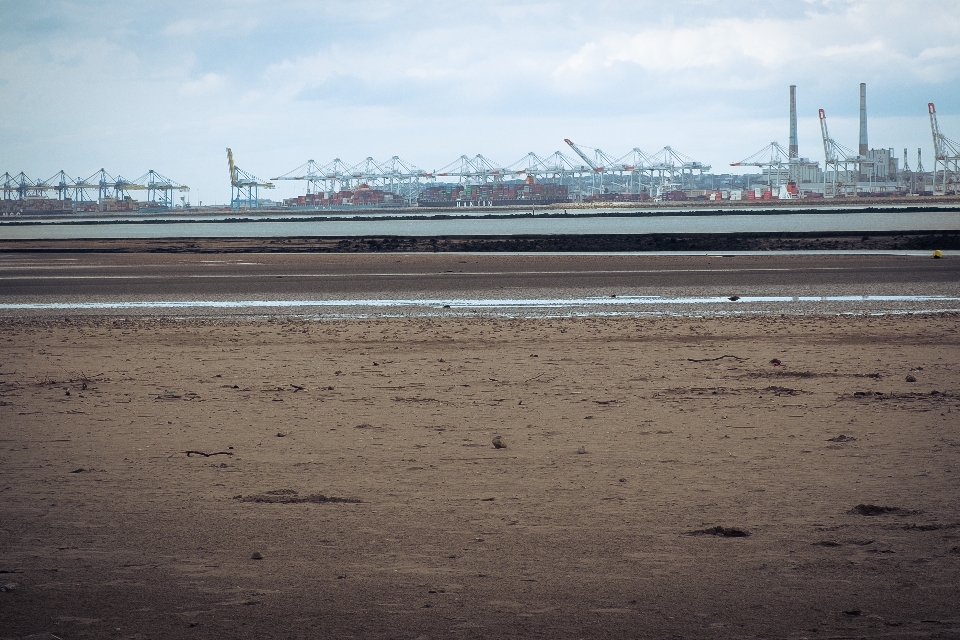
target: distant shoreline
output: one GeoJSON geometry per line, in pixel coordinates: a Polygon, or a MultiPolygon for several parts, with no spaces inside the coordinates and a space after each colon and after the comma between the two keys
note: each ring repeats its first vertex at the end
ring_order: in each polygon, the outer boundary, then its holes
{"type": "Polygon", "coordinates": [[[772,215],[832,212],[841,213],[875,212],[880,213],[908,213],[960,209],[960,196],[863,198],[749,201],[688,201],[652,203],[618,202],[572,203],[544,205],[471,207],[405,207],[267,208],[232,210],[227,207],[193,208],[162,211],[86,213],[26,213],[0,217],[0,226],[8,224],[95,224],[134,223],[153,224],[169,222],[240,222],[324,219],[329,220],[351,220],[359,216],[370,216],[379,219],[398,217],[409,220],[458,219],[482,218],[487,219],[514,218],[520,216],[555,217],[636,217],[734,215],[772,215]]]}
{"type": "Polygon", "coordinates": [[[341,237],[293,236],[288,237],[248,238],[222,237],[218,238],[94,239],[0,239],[0,253],[409,253],[476,252],[480,253],[613,252],[711,251],[819,251],[960,250],[960,230],[934,231],[915,231],[771,232],[728,233],[517,235],[459,236],[395,236],[381,235],[341,237]]]}

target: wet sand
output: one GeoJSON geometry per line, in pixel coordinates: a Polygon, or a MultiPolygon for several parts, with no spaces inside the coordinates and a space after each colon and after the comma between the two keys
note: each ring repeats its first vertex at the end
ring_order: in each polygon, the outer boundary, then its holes
{"type": "Polygon", "coordinates": [[[956,314],[924,316],[847,316],[510,320],[442,318],[336,322],[63,318],[0,321],[0,584],[16,585],[0,595],[0,638],[590,638],[651,637],[719,638],[960,637],[960,434],[960,339],[956,314]]]}
{"type": "Polygon", "coordinates": [[[236,254],[62,253],[0,253],[0,303],[65,301],[238,299],[471,298],[612,296],[849,295],[960,295],[960,262],[954,255],[937,261],[926,253],[919,255],[860,254],[824,255],[769,254],[739,255],[688,255],[602,254],[598,255],[464,254],[306,254],[286,253],[236,254]]]}

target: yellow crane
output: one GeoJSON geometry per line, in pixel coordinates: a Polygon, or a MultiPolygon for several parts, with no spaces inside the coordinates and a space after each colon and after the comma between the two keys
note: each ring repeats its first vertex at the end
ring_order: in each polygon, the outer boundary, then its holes
{"type": "Polygon", "coordinates": [[[244,171],[236,166],[231,148],[226,148],[231,180],[231,209],[250,208],[259,208],[259,199],[258,192],[259,188],[274,189],[275,185],[270,182],[265,182],[255,176],[244,171]]]}

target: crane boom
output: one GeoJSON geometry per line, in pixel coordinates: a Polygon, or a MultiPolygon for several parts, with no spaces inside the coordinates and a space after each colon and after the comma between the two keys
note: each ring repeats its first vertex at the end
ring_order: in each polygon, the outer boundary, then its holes
{"type": "Polygon", "coordinates": [[[595,165],[589,158],[578,146],[568,139],[564,139],[565,143],[567,143],[574,151],[594,172],[599,173],[603,172],[604,169],[595,165]]]}
{"type": "Polygon", "coordinates": [[[227,154],[230,173],[231,181],[231,186],[237,186],[236,167],[235,165],[231,148],[226,149],[227,154]]]}
{"type": "Polygon", "coordinates": [[[825,114],[825,110],[821,108],[819,111],[819,117],[823,141],[826,162],[834,161],[835,157],[834,151],[831,144],[832,140],[829,135],[825,114]]]}

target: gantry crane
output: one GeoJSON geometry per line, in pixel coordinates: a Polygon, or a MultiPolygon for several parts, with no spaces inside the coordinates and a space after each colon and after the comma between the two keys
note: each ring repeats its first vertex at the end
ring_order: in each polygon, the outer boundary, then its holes
{"type": "Polygon", "coordinates": [[[605,170],[603,166],[598,165],[574,143],[569,139],[564,139],[564,141],[586,164],[590,169],[592,173],[591,187],[594,193],[602,193],[603,189],[603,175],[605,170]]]}
{"type": "Polygon", "coordinates": [[[271,189],[276,188],[272,182],[264,182],[236,166],[231,149],[226,148],[231,179],[231,209],[250,208],[259,208],[259,200],[258,191],[260,187],[271,189]]]}
{"type": "Polygon", "coordinates": [[[651,180],[657,181],[658,197],[662,196],[670,189],[688,189],[694,187],[694,175],[702,177],[704,171],[709,171],[711,166],[695,160],[673,149],[669,146],[665,146],[662,150],[648,157],[647,171],[651,174],[651,180]]]}
{"type": "MultiPolygon", "coordinates": [[[[838,143],[830,137],[826,119],[825,110],[820,108],[819,115],[825,155],[824,176],[824,197],[831,197],[857,194],[857,182],[864,166],[872,166],[875,162],[862,155],[856,154],[851,150],[838,143]],[[830,167],[833,167],[833,175],[830,176],[830,167]]],[[[875,174],[871,171],[871,176],[875,174]]]]}
{"type": "Polygon", "coordinates": [[[789,182],[799,183],[806,168],[817,168],[817,164],[804,158],[799,158],[795,151],[786,149],[775,140],[768,146],[745,159],[731,164],[730,166],[755,166],[762,169],[762,174],[766,176],[768,186],[775,189],[789,182]]]}
{"type": "Polygon", "coordinates": [[[956,193],[958,177],[960,179],[960,144],[948,138],[940,132],[937,119],[935,105],[931,102],[928,107],[934,147],[933,186],[934,195],[945,195],[949,193],[956,193]],[[940,177],[940,186],[937,187],[938,173],[940,177]]]}

